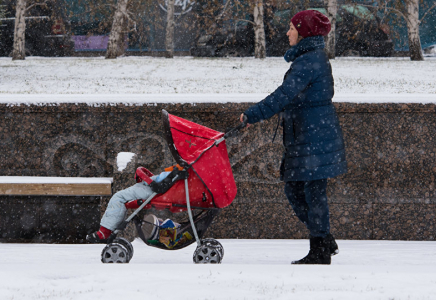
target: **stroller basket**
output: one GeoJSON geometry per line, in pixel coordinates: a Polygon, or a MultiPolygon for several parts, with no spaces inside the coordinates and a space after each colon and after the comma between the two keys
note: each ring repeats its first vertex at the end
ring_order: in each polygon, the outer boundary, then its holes
{"type": "MultiPolygon", "coordinates": [[[[180,227],[177,231],[177,235],[175,240],[180,241],[175,246],[169,247],[159,242],[155,239],[151,239],[150,236],[146,236],[143,230],[143,226],[147,224],[150,227],[155,227],[156,234],[159,234],[159,230],[162,230],[159,226],[142,219],[138,218],[133,219],[138,235],[142,241],[148,245],[165,250],[176,250],[184,248],[197,241],[193,237],[194,235],[192,227],[189,220],[185,222],[180,223],[180,227]],[[187,232],[189,239],[182,239],[186,234],[187,232]]],[[[217,209],[211,210],[203,211],[194,216],[194,222],[198,237],[201,239],[203,237],[214,218],[214,217],[218,215],[220,211],[217,209]]]]}

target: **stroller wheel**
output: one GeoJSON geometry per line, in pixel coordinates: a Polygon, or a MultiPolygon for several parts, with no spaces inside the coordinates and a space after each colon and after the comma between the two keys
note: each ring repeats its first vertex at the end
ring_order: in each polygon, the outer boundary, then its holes
{"type": "Polygon", "coordinates": [[[197,248],[194,253],[193,258],[194,263],[199,264],[199,263],[206,264],[217,264],[221,263],[222,259],[222,255],[217,246],[213,245],[212,244],[208,242],[209,243],[202,243],[202,245],[198,247],[197,248]]]}
{"type": "Polygon", "coordinates": [[[134,250],[132,245],[127,239],[120,237],[118,237],[114,239],[113,243],[117,243],[122,245],[128,250],[129,254],[129,262],[132,258],[134,253],[134,250]]]}
{"type": "Polygon", "coordinates": [[[222,245],[219,241],[212,238],[207,238],[202,240],[202,244],[211,245],[217,248],[221,255],[221,261],[224,257],[224,249],[222,245]]]}
{"type": "Polygon", "coordinates": [[[121,244],[117,243],[111,243],[107,245],[106,245],[101,254],[101,261],[104,263],[127,263],[129,262],[131,258],[129,252],[125,246],[121,244]]]}

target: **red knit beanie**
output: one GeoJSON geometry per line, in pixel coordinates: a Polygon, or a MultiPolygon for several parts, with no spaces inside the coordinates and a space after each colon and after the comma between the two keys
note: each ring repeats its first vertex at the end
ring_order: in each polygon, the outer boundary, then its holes
{"type": "Polygon", "coordinates": [[[331,29],[331,25],[328,17],[318,11],[314,10],[306,10],[300,12],[293,16],[291,20],[292,23],[297,30],[299,34],[304,38],[311,36],[324,36],[328,34],[331,29]]]}

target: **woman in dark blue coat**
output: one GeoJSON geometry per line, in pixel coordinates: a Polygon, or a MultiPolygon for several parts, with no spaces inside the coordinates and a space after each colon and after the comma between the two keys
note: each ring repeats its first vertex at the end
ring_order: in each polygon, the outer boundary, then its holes
{"type": "Polygon", "coordinates": [[[342,132],[332,100],[334,92],[334,84],[331,67],[328,57],[324,50],[324,41],[323,36],[327,35],[331,27],[327,17],[315,10],[307,10],[296,14],[291,20],[290,29],[287,34],[291,48],[285,53],[285,60],[292,63],[284,78],[283,84],[262,101],[247,109],[241,117],[245,115],[249,125],[270,118],[279,112],[282,119],[283,133],[283,140],[285,151],[280,169],[281,180],[285,181],[285,193],[298,218],[304,223],[310,232],[310,250],[308,255],[302,259],[291,263],[298,264],[331,264],[331,256],[339,252],[338,247],[330,231],[329,212],[326,193],[327,179],[345,173],[347,169],[342,132]]]}

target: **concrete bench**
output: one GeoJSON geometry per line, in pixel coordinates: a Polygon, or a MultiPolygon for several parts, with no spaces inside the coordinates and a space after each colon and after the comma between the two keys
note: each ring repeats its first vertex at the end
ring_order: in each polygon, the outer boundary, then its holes
{"type": "Polygon", "coordinates": [[[0,176],[0,195],[22,196],[29,195],[71,196],[109,196],[113,193],[111,188],[113,179],[111,178],[95,178],[73,177],[36,177],[14,176],[0,176]]]}

